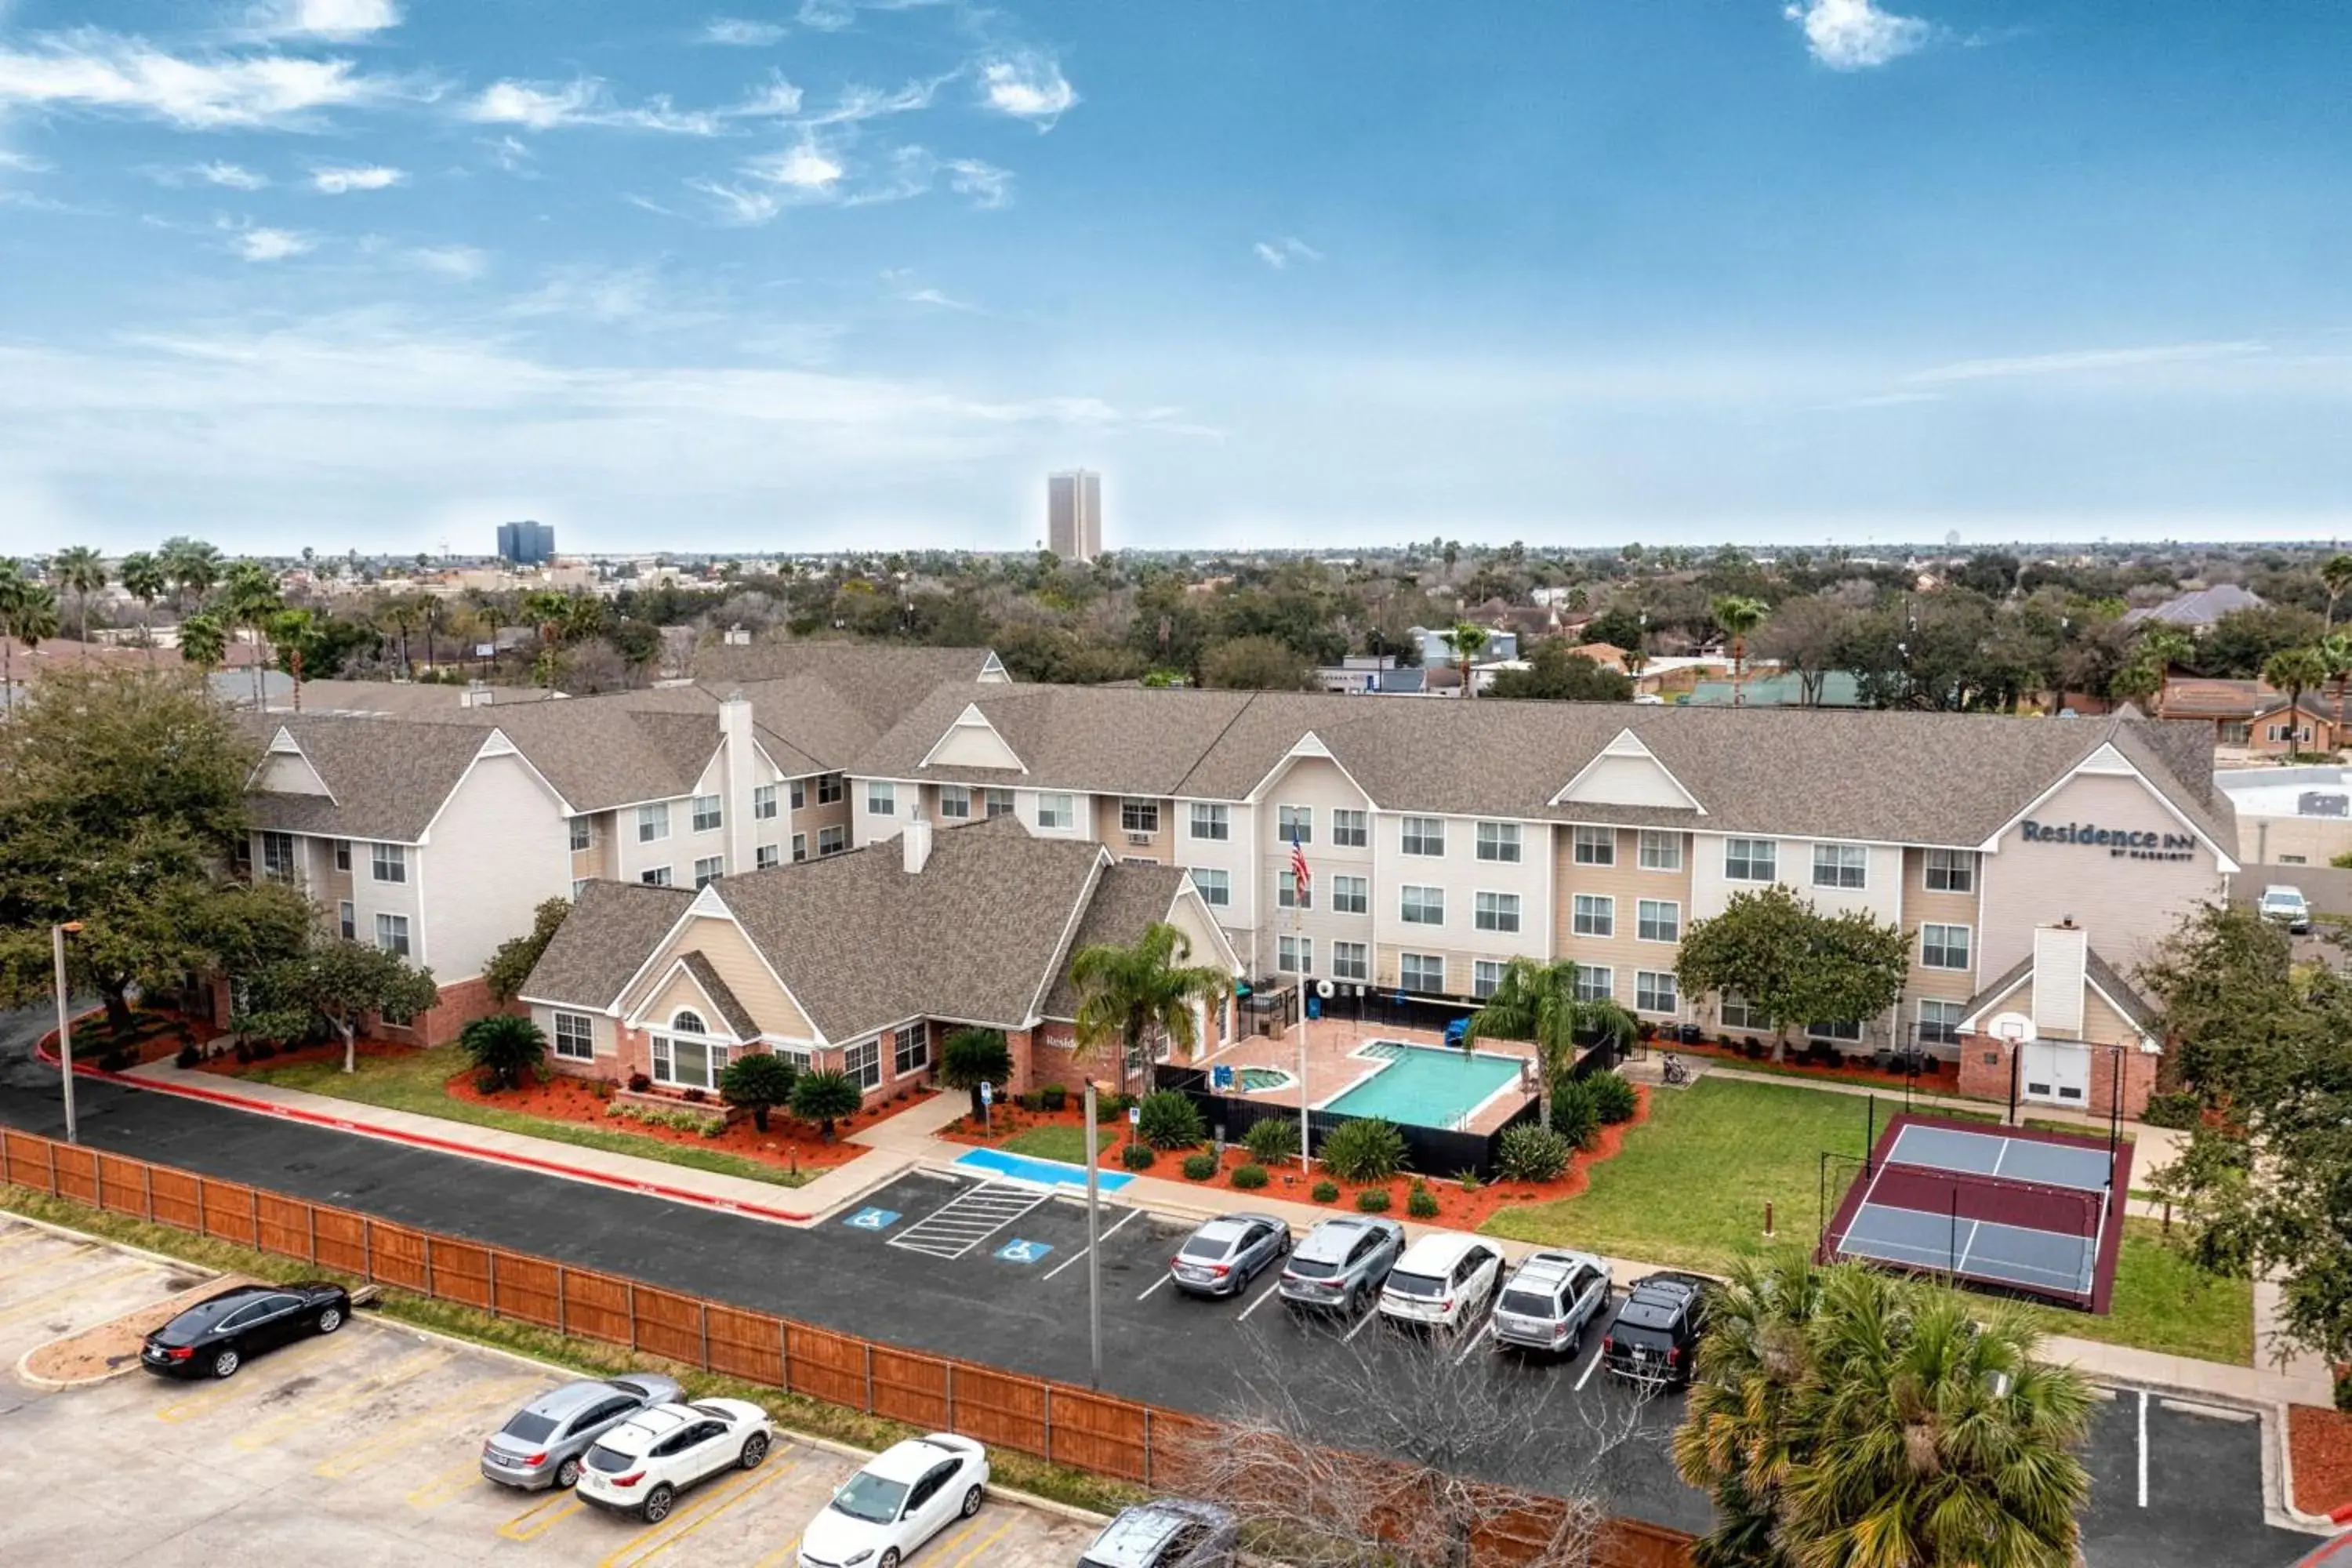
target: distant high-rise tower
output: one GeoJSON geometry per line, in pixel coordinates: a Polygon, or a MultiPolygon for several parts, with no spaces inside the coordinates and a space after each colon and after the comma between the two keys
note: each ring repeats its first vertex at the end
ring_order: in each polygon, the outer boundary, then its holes
{"type": "Polygon", "coordinates": [[[555,554],[554,531],[551,525],[528,521],[499,524],[497,531],[498,554],[503,559],[515,564],[541,565],[552,560],[555,554]]]}
{"type": "Polygon", "coordinates": [[[1100,475],[1092,471],[1079,470],[1048,476],[1048,542],[1052,551],[1064,560],[1091,561],[1102,553],[1100,475]]]}

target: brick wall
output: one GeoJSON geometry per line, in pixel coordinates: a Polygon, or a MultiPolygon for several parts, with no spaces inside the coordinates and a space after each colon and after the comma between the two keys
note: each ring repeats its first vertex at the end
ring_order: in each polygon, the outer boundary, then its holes
{"type": "Polygon", "coordinates": [[[453,1043],[466,1024],[481,1017],[503,1012],[528,1016],[530,1008],[517,1002],[501,1005],[491,999],[487,981],[478,977],[441,987],[436,1005],[416,1016],[408,1026],[394,1026],[379,1020],[366,1032],[388,1041],[434,1047],[453,1043]]]}
{"type": "MultiPolygon", "coordinates": [[[[2122,1076],[2122,1113],[2126,1120],[2138,1120],[2156,1084],[2161,1055],[2129,1047],[2093,1045],[2088,1100],[2083,1109],[2104,1113],[2116,1104],[2116,1079],[2119,1065],[2122,1076]]],[[[1958,1088],[1961,1095],[2007,1104],[2011,1089],[2011,1043],[2000,1037],[1970,1034],[1961,1036],[1958,1088]]]]}

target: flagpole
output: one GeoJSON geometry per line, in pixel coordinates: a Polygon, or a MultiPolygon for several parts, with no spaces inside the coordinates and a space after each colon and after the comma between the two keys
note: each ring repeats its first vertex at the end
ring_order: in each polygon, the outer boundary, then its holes
{"type": "MultiPolygon", "coordinates": [[[[1302,1175],[1311,1175],[1310,1094],[1307,1066],[1307,973],[1303,966],[1297,977],[1297,1075],[1300,1091],[1299,1127],[1302,1175]]],[[[1304,901],[1312,884],[1294,826],[1291,844],[1294,894],[1291,923],[1295,944],[1299,933],[1304,901]]]]}

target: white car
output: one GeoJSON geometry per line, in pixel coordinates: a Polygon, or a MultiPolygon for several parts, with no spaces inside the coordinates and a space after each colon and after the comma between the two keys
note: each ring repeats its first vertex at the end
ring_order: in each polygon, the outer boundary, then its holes
{"type": "Polygon", "coordinates": [[[983,1446],[964,1436],[937,1433],[899,1443],[878,1455],[834,1494],[833,1500],[803,1530],[797,1555],[799,1568],[897,1568],[949,1523],[979,1513],[991,1472],[983,1446]]]}
{"type": "Polygon", "coordinates": [[[584,1501],[614,1512],[634,1512],[651,1523],[668,1517],[680,1492],[722,1470],[757,1468],[765,1459],[774,1441],[774,1426],[765,1410],[749,1402],[714,1397],[691,1403],[667,1403],[651,1406],[602,1434],[583,1458],[576,1494],[584,1501]]]}
{"type": "Polygon", "coordinates": [[[2285,925],[2292,934],[2307,934],[2311,929],[2311,914],[2305,894],[2295,886],[2281,884],[2265,887],[2259,903],[2260,912],[2267,919],[2285,925]]]}
{"type": "Polygon", "coordinates": [[[1435,1233],[1413,1242],[1387,1276],[1379,1300],[1379,1310],[1395,1321],[1451,1329],[1473,1319],[1496,1289],[1504,1264],[1503,1253],[1493,1245],[1461,1233],[1435,1233]]]}

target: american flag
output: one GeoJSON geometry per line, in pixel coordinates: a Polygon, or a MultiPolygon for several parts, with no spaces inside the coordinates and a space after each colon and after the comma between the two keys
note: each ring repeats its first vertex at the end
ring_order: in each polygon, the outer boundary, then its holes
{"type": "Polygon", "coordinates": [[[1290,864],[1297,896],[1303,901],[1311,886],[1311,873],[1295,829],[1291,840],[1292,854],[1290,864]]]}

